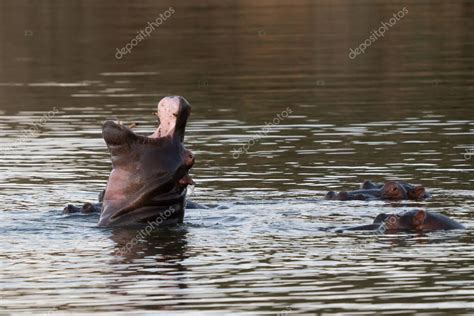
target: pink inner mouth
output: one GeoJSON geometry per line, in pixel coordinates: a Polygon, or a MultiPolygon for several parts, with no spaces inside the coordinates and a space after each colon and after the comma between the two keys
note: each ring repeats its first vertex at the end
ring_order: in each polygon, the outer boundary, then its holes
{"type": "Polygon", "coordinates": [[[152,138],[158,138],[170,136],[174,136],[177,124],[178,119],[181,111],[181,103],[177,102],[168,101],[167,99],[163,99],[158,105],[158,110],[157,115],[159,119],[160,123],[159,127],[157,129],[153,134],[148,137],[152,138]]]}
{"type": "MultiPolygon", "coordinates": [[[[157,116],[160,122],[160,124],[153,134],[150,135],[149,138],[163,138],[167,137],[176,139],[177,138],[182,142],[184,137],[184,133],[186,122],[190,112],[190,107],[186,100],[180,97],[170,96],[162,99],[157,106],[157,116]]],[[[194,162],[194,157],[188,149],[184,151],[183,164],[191,168],[194,162]]],[[[193,185],[194,183],[193,179],[187,174],[178,181],[179,184],[185,187],[189,185],[193,185]]]]}
{"type": "Polygon", "coordinates": [[[179,180],[179,184],[183,186],[194,185],[195,183],[191,176],[188,174],[179,180]]]}

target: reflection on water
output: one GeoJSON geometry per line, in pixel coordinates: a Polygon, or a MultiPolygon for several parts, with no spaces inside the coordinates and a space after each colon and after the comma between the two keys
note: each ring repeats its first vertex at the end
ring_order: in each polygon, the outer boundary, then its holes
{"type": "Polygon", "coordinates": [[[194,310],[226,312],[279,313],[343,312],[357,311],[363,314],[422,311],[430,314],[471,313],[474,303],[472,211],[474,158],[466,158],[466,148],[474,148],[472,14],[471,2],[419,1],[411,4],[337,1],[214,1],[173,3],[150,1],[128,3],[79,1],[71,2],[9,0],[0,2],[0,157],[0,311],[27,312],[161,311],[165,313],[194,310]],[[221,204],[227,208],[187,211],[184,225],[137,238],[137,243],[122,257],[116,252],[136,237],[136,229],[97,229],[97,215],[61,215],[64,204],[96,200],[110,172],[110,161],[99,128],[106,118],[137,124],[136,132],[148,132],[157,125],[152,114],[159,99],[168,94],[183,95],[194,105],[185,142],[198,158],[192,173],[198,184],[192,196],[195,201],[221,204]],[[441,212],[467,225],[468,231],[378,236],[369,232],[337,234],[334,227],[367,223],[380,212],[394,212],[419,207],[441,212]],[[379,181],[391,177],[425,185],[435,196],[430,201],[405,203],[320,201],[328,190],[351,189],[367,178],[379,181]],[[367,38],[371,31],[406,5],[409,13],[355,61],[348,58],[349,49],[367,38]],[[177,12],[120,61],[113,55],[171,4],[177,12]],[[292,114],[262,134],[267,124],[288,107],[292,114]],[[254,138],[255,143],[235,160],[233,152],[254,138]],[[57,108],[53,117],[42,118],[57,108]]]}

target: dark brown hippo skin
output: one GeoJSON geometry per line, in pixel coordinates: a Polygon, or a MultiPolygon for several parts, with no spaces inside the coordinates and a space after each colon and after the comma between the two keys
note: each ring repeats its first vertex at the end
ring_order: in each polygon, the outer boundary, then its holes
{"type": "Polygon", "coordinates": [[[351,227],[339,230],[339,232],[346,231],[375,230],[381,233],[386,233],[401,231],[409,231],[424,232],[442,230],[465,229],[463,225],[444,215],[439,213],[426,211],[421,209],[419,210],[414,210],[406,211],[396,214],[387,214],[383,213],[378,215],[374,220],[372,224],[351,227]]]}
{"type": "Polygon", "coordinates": [[[402,181],[387,181],[383,184],[378,184],[368,180],[367,180],[362,183],[360,190],[348,191],[342,191],[338,193],[332,191],[328,192],[325,197],[326,200],[339,200],[343,201],[352,200],[422,200],[430,197],[423,186],[415,186],[402,181]]]}
{"type": "Polygon", "coordinates": [[[85,203],[81,208],[69,205],[64,209],[64,213],[91,213],[100,211],[99,226],[118,226],[145,223],[161,218],[162,224],[174,224],[182,222],[184,218],[186,189],[189,184],[194,184],[188,173],[194,163],[195,159],[192,153],[184,147],[183,143],[186,124],[191,110],[190,103],[180,96],[168,96],[159,101],[157,113],[160,124],[156,131],[148,136],[137,135],[129,128],[119,123],[108,121],[103,124],[102,133],[111,156],[112,168],[105,192],[100,194],[98,204],[85,203]]]}
{"type": "Polygon", "coordinates": [[[188,173],[193,164],[195,159],[192,153],[184,147],[183,143],[186,124],[192,107],[184,98],[177,96],[170,96],[162,99],[158,105],[157,114],[160,124],[156,131],[150,136],[142,136],[136,134],[126,126],[110,121],[104,122],[102,134],[110,153],[112,162],[112,168],[103,199],[102,209],[98,226],[127,225],[138,223],[146,223],[171,212],[173,213],[165,219],[165,223],[171,224],[183,222],[185,206],[186,187],[193,182],[188,173]]]}
{"type": "Polygon", "coordinates": [[[82,213],[86,214],[95,213],[100,213],[102,208],[102,203],[99,203],[95,204],[87,202],[80,207],[76,206],[70,204],[65,207],[63,211],[64,214],[82,213]]]}

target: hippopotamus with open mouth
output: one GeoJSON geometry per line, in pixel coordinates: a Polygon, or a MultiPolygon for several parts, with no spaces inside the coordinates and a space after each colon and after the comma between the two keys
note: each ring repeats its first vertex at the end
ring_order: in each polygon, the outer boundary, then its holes
{"type": "Polygon", "coordinates": [[[191,107],[187,100],[179,96],[168,96],[159,101],[157,113],[160,124],[154,133],[148,136],[137,135],[129,128],[119,123],[108,121],[103,124],[102,133],[111,156],[112,168],[105,192],[99,199],[102,203],[96,204],[87,203],[80,209],[70,205],[65,210],[66,214],[78,211],[85,213],[100,210],[99,226],[116,226],[150,222],[158,218],[163,218],[160,223],[173,224],[182,222],[184,218],[186,189],[193,181],[188,173],[194,163],[195,158],[192,153],[183,146],[186,123],[190,113],[191,107]]]}
{"type": "Polygon", "coordinates": [[[333,191],[328,192],[325,197],[326,200],[339,200],[343,201],[352,200],[422,200],[430,197],[423,186],[415,186],[402,181],[387,181],[383,184],[378,184],[367,180],[362,183],[360,190],[348,191],[342,191],[337,194],[333,191]]]}
{"type": "Polygon", "coordinates": [[[377,216],[372,224],[351,227],[338,230],[338,232],[347,231],[375,230],[381,233],[403,231],[410,231],[423,232],[441,230],[466,229],[463,225],[444,215],[439,213],[422,210],[409,210],[411,211],[406,211],[396,214],[388,214],[382,213],[377,216]]]}

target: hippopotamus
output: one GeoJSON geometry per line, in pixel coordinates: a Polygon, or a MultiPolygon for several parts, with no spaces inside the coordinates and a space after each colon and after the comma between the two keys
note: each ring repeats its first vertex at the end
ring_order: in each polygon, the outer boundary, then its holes
{"type": "Polygon", "coordinates": [[[386,214],[384,213],[377,215],[372,224],[351,227],[338,230],[338,232],[347,231],[373,230],[381,233],[401,231],[410,231],[423,232],[441,230],[466,229],[463,225],[448,217],[442,214],[434,212],[430,212],[420,209],[418,210],[414,210],[404,211],[397,214],[386,214]]]}
{"type": "Polygon", "coordinates": [[[368,180],[365,180],[362,184],[359,190],[349,191],[342,191],[337,194],[333,191],[328,192],[325,197],[326,200],[339,200],[343,201],[352,200],[422,200],[430,197],[423,186],[415,186],[402,181],[387,181],[383,184],[378,184],[368,180]]]}
{"type": "Polygon", "coordinates": [[[86,203],[80,208],[70,205],[65,208],[66,214],[79,211],[85,213],[101,211],[98,226],[118,226],[145,223],[161,218],[163,224],[174,224],[183,222],[185,207],[185,199],[187,186],[194,183],[188,172],[195,162],[194,155],[184,147],[183,143],[186,125],[191,109],[190,103],[181,96],[169,96],[162,99],[157,106],[157,114],[160,124],[153,134],[146,136],[136,134],[129,128],[118,122],[106,121],[102,128],[102,134],[111,156],[112,168],[105,191],[100,195],[98,204],[86,203]]]}

